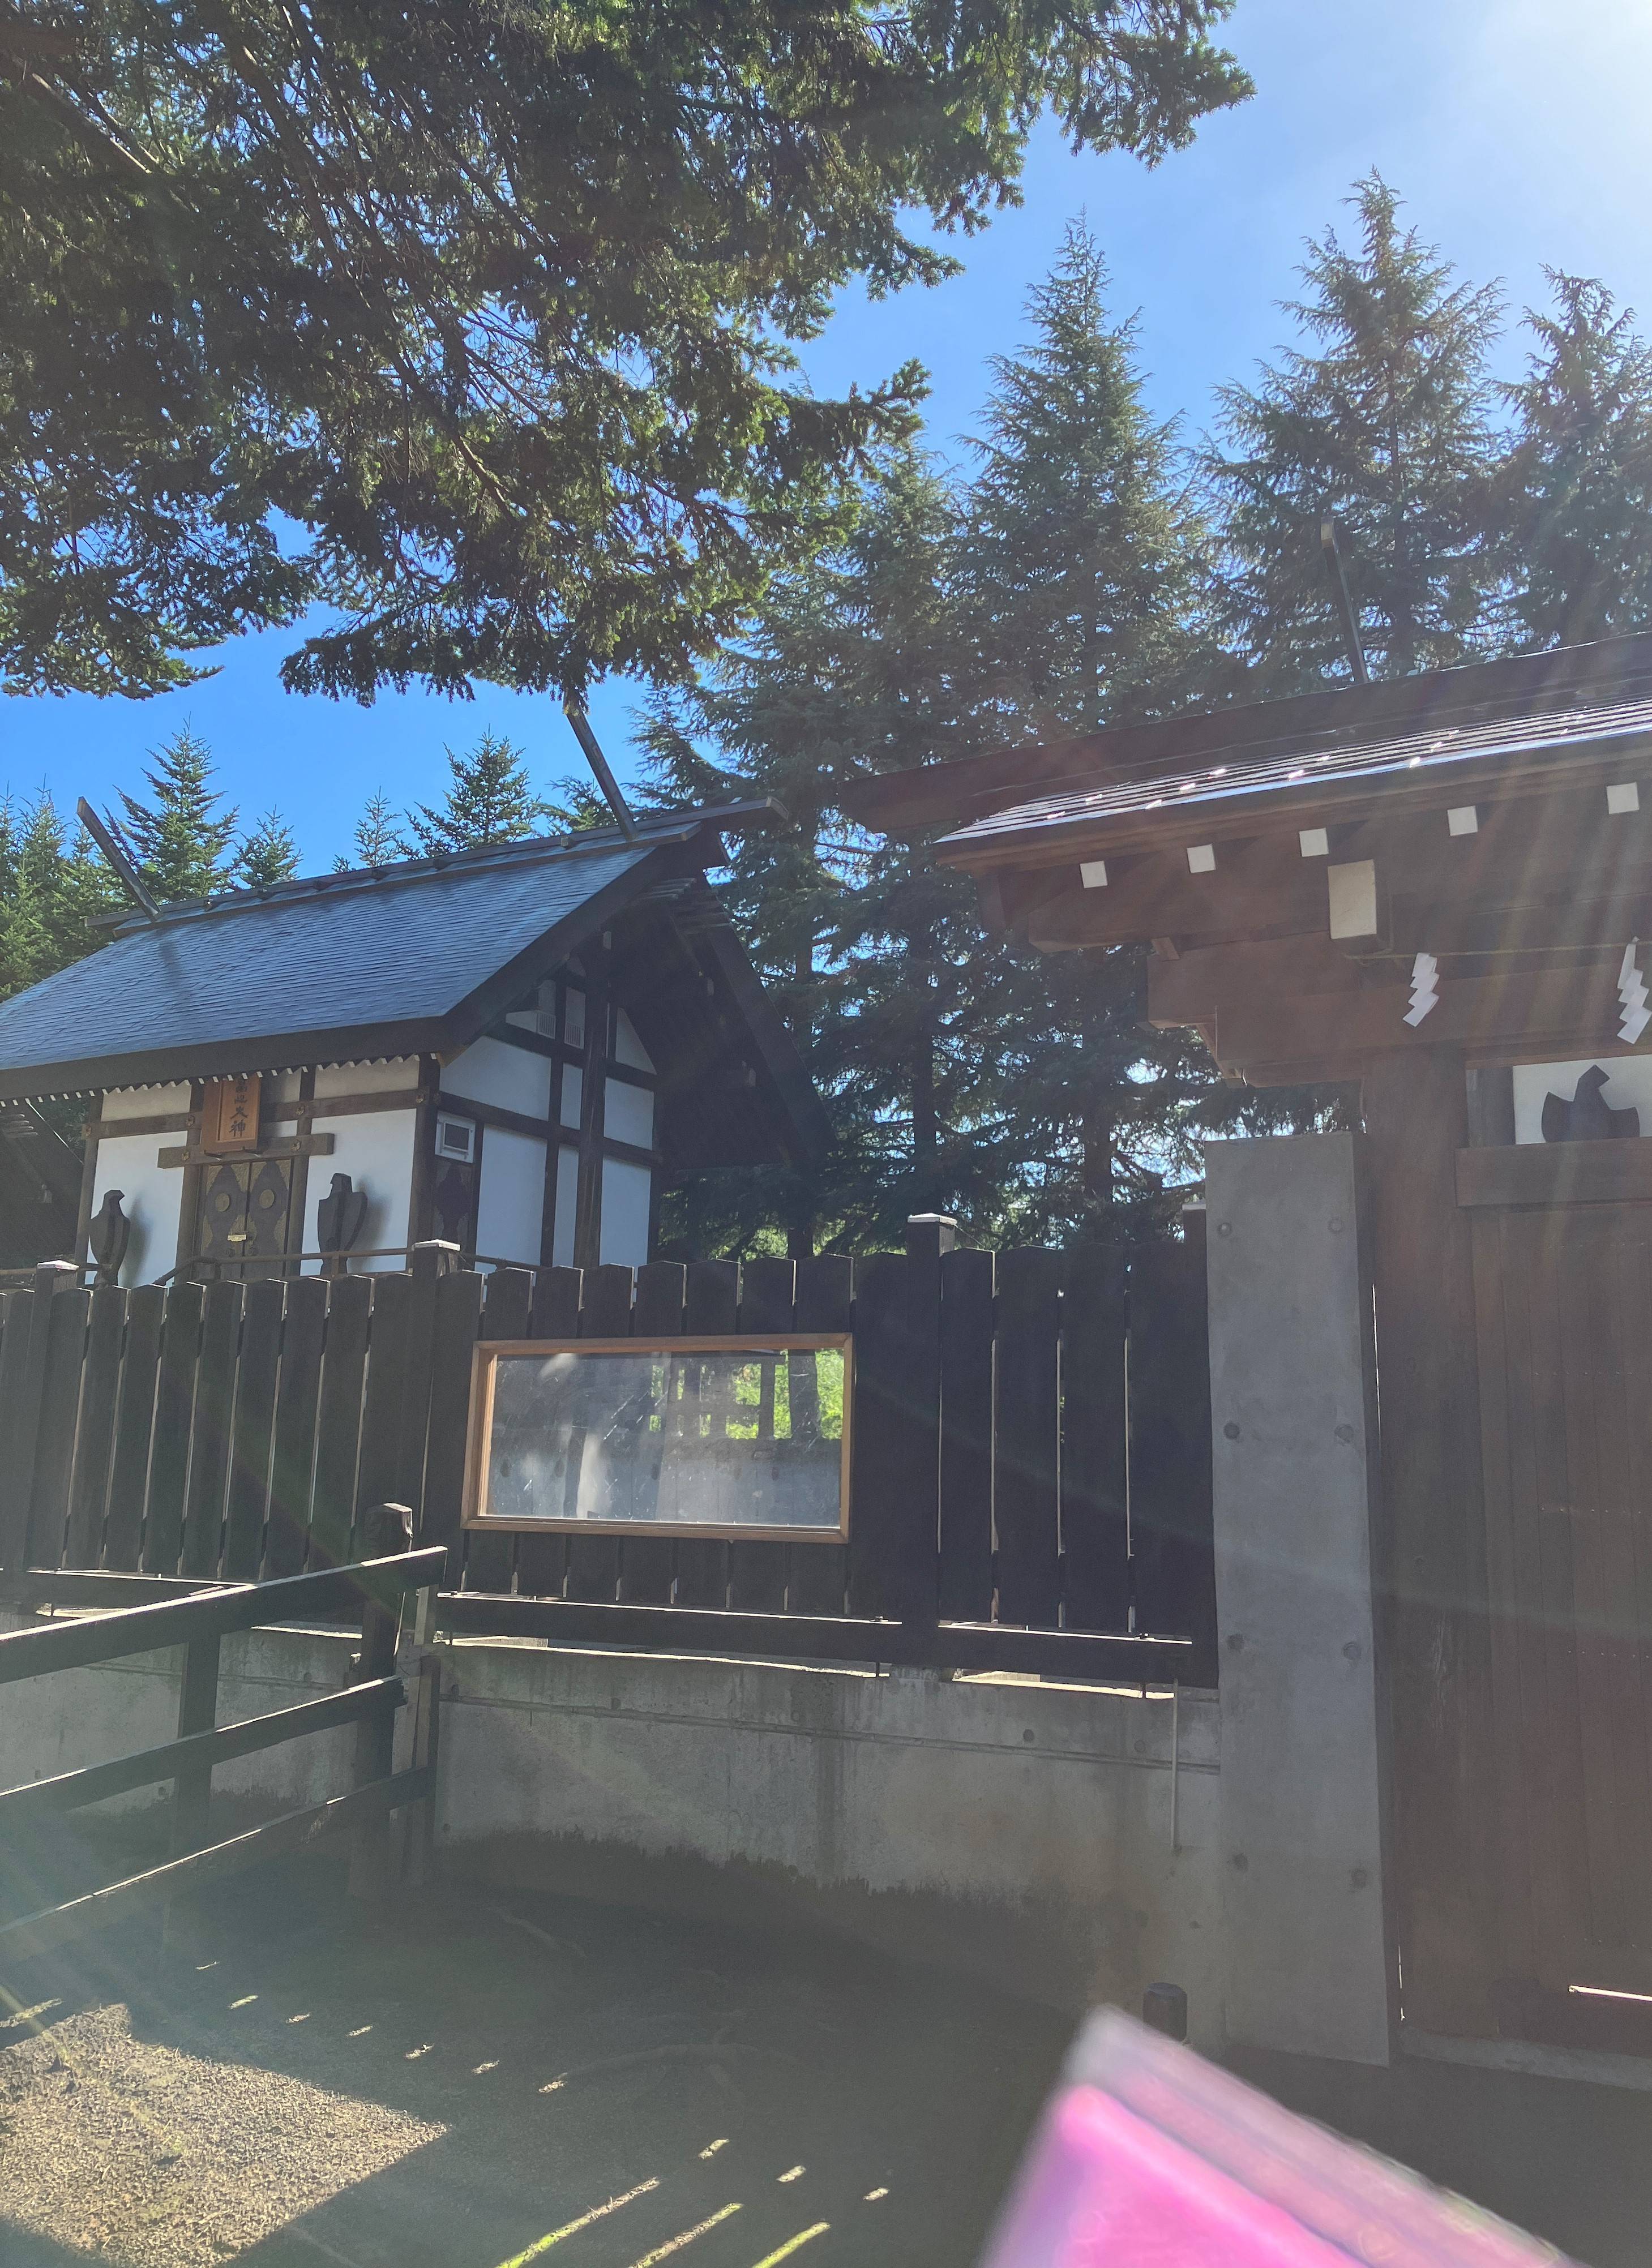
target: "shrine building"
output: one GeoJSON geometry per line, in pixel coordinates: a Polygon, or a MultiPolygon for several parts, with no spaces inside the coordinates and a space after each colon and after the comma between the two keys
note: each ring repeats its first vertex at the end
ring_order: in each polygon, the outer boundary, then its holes
{"type": "Polygon", "coordinates": [[[299,880],[119,917],[103,948],[0,1005],[0,1105],[83,1095],[89,1101],[76,1258],[112,1224],[119,1281],[143,1284],[191,1267],[209,1276],[402,1269],[412,1243],[441,1237],[484,1263],[644,1263],[653,1254],[662,1184],[679,1173],[808,1159],[825,1138],[825,1116],[783,1024],[704,876],[722,856],[722,832],[773,815],[763,802],[637,818],[631,834],[597,830],[299,880]]]}

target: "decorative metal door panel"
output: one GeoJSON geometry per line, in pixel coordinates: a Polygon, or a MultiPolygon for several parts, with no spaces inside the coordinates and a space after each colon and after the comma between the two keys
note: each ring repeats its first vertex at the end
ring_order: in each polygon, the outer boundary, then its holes
{"type": "Polygon", "coordinates": [[[293,1164],[290,1159],[225,1160],[209,1168],[200,1201],[197,1247],[200,1256],[242,1276],[277,1272],[269,1263],[281,1263],[287,1250],[293,1164]]]}
{"type": "Polygon", "coordinates": [[[1482,1213],[1474,1226],[1491,1646],[1497,1867],[1506,2029],[1553,2028],[1520,2012],[1521,1998],[1580,2020],[1614,1995],[1652,1995],[1652,1207],[1586,1204],[1482,1213]]]}

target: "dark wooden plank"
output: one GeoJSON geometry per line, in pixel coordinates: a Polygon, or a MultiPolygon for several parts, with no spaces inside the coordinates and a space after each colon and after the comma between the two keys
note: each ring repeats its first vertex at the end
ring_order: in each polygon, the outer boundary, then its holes
{"type": "Polygon", "coordinates": [[[958,1248],[941,1258],[940,1357],[942,1418],[940,1500],[940,1613],[947,1619],[991,1621],[994,1585],[992,1534],[992,1455],[994,1255],[988,1251],[958,1248]]]}
{"type": "Polygon", "coordinates": [[[372,1283],[365,1277],[345,1276],[329,1282],[317,1435],[309,1557],[312,1566],[339,1565],[348,1557],[351,1535],[364,1401],[372,1294],[372,1283]]]}
{"type": "Polygon", "coordinates": [[[997,1551],[998,1620],[1008,1624],[1052,1628],[1058,1620],[1059,1588],[1058,1469],[1059,1416],[1058,1352],[1062,1255],[1028,1248],[1001,1252],[997,1262],[994,1494],[997,1551]]]}
{"type": "Polygon", "coordinates": [[[240,1283],[222,1281],[206,1286],[203,1302],[202,1348],[195,1396],[195,1425],[179,1572],[195,1579],[216,1575],[220,1563],[231,1453],[232,1419],[244,1290],[240,1283]]]}
{"type": "MultiPolygon", "coordinates": [[[[682,1334],[686,1272],[681,1264],[653,1262],[638,1270],[632,1314],[632,1333],[638,1337],[670,1337],[682,1334]]],[[[675,1572],[675,1542],[668,1536],[640,1536],[621,1540],[619,1599],[624,1602],[665,1604],[671,1601],[675,1572]]]]}
{"type": "Polygon", "coordinates": [[[30,1565],[57,1566],[62,1561],[68,1521],[70,1494],[85,1359],[91,1294],[75,1287],[55,1293],[48,1310],[48,1324],[40,1397],[39,1438],[30,1506],[27,1561],[30,1565]]]}
{"type": "Polygon", "coordinates": [[[147,1572],[175,1572],[181,1548],[184,1501],[203,1307],[203,1287],[197,1283],[175,1280],[168,1289],[157,1395],[155,1426],[142,1562],[147,1572]]]}
{"type": "MultiPolygon", "coordinates": [[[[566,1341],[578,1336],[582,1280],[581,1270],[570,1267],[547,1266],[537,1271],[530,1322],[530,1336],[566,1341]]],[[[567,1551],[564,1535],[519,1536],[517,1553],[517,1585],[519,1592],[535,1596],[561,1597],[565,1584],[567,1551]]]]}
{"type": "Polygon", "coordinates": [[[473,1352],[481,1327],[483,1284],[478,1270],[460,1270],[441,1277],[437,1288],[430,1417],[430,1439],[425,1473],[424,1543],[443,1545],[447,1552],[446,1584],[456,1588],[461,1580],[463,1542],[461,1517],[473,1352]]]}
{"type": "Polygon", "coordinates": [[[71,1567],[95,1568],[101,1565],[129,1293],[117,1285],[103,1285],[92,1292],[64,1564],[71,1567]]]}
{"type": "Polygon", "coordinates": [[[423,1507],[431,1401],[434,1381],[437,1286],[458,1255],[454,1246],[427,1241],[411,1252],[401,1410],[398,1421],[396,1479],[386,1499],[403,1505],[412,1511],[415,1540],[424,1542],[423,1507]]]}
{"type": "Polygon", "coordinates": [[[1601,1630],[1611,1799],[1619,1847],[1620,1920],[1623,1945],[1652,1950],[1652,1776],[1646,1743],[1641,1684],[1641,1633],[1637,1617],[1634,1538],[1645,1500],[1637,1493],[1634,1397],[1646,1391],[1644,1345],[1634,1335],[1641,1320],[1634,1280],[1649,1226],[1642,1215],[1631,1214],[1601,1225],[1598,1282],[1595,1418],[1600,1478],[1599,1566],[1604,1609],[1601,1630]]]}
{"type": "Polygon", "coordinates": [[[1646,1143],[1609,1139],[1550,1144],[1536,1143],[1462,1149],[1456,1160],[1457,1202],[1463,1207],[1552,1206],[1652,1201],[1652,1152],[1646,1143]]]}
{"type": "MultiPolygon", "coordinates": [[[[690,1263],[686,1272],[683,1323],[684,1335],[703,1336],[728,1336],[736,1327],[738,1307],[738,1270],[733,1262],[703,1261],[690,1263]]],[[[680,1539],[676,1548],[675,1601],[679,1605],[717,1609],[726,1608],[727,1594],[727,1547],[722,1541],[710,1538],[680,1539]]],[[[685,1401],[686,1422],[690,1422],[697,1400],[697,1382],[691,1371],[689,1386],[696,1390],[696,1399],[685,1401]]]]}
{"type": "MultiPolygon", "coordinates": [[[[112,1570],[136,1571],[139,1566],[166,1295],[159,1285],[135,1287],[128,1296],[125,1339],[117,1403],[104,1547],[104,1565],[112,1570]]],[[[8,1324],[4,1346],[0,1348],[0,1412],[4,1405],[5,1371],[14,1335],[13,1326],[8,1324]]],[[[13,1300],[32,1296],[14,1293],[13,1300]]]]}
{"type": "Polygon", "coordinates": [[[264,1557],[264,1575],[271,1580],[298,1574],[304,1568],[308,1550],[320,1391],[328,1286],[320,1276],[297,1278],[288,1285],[275,1418],[269,1506],[264,1557]]]}
{"type": "Polygon", "coordinates": [[[6,1318],[4,1337],[0,1339],[0,1567],[14,1572],[21,1568],[26,1558],[27,1489],[32,1481],[33,1446],[25,1455],[25,1432],[33,1427],[35,1414],[29,1391],[29,1352],[35,1293],[31,1290],[18,1290],[3,1294],[6,1318]]]}
{"type": "MultiPolygon", "coordinates": [[[[610,1338],[625,1336],[631,1333],[633,1282],[631,1268],[609,1265],[586,1270],[579,1333],[582,1337],[610,1338]]],[[[618,1594],[620,1538],[572,1535],[568,1539],[566,1594],[569,1599],[612,1602],[618,1594]]]]}
{"type": "Polygon", "coordinates": [[[1207,1298],[1204,1252],[1192,1243],[1165,1241],[1137,1247],[1130,1262],[1130,1528],[1136,1629],[1144,1634],[1193,1637],[1207,1650],[1214,1639],[1214,1588],[1212,1512],[1207,1298]]]}
{"type": "MultiPolygon", "coordinates": [[[[852,1330],[853,1313],[853,1268],[848,1256],[834,1255],[799,1261],[795,1267],[793,1326],[798,1333],[814,1335],[844,1333],[852,1330]]],[[[790,1611],[814,1616],[840,1615],[847,1611],[848,1551],[845,1545],[798,1543],[791,1545],[786,1599],[790,1611]]],[[[815,1365],[807,1356],[792,1370],[790,1398],[795,1414],[803,1407],[815,1382],[815,1365]]],[[[807,1422],[807,1413],[801,1418],[794,1415],[794,1423],[807,1422]]]]}
{"type": "Polygon", "coordinates": [[[1588,1823],[1583,1785],[1574,1557],[1573,1482],[1566,1402],[1565,1321],[1558,1249],[1565,1227],[1556,1214],[1524,1216],[1521,1247],[1531,1288],[1531,1375],[1538,1489],[1536,1513],[1538,1590],[1533,1615],[1543,1661],[1545,1699],[1530,1761],[1542,1798],[1547,1852],[1538,1893],[1538,1982],[1559,1987],[1581,1979],[1567,1975],[1569,1950],[1586,1932],[1589,1899],[1588,1823]]]}
{"type": "MultiPolygon", "coordinates": [[[[533,1276],[526,1269],[496,1270],[485,1283],[480,1336],[490,1341],[520,1340],[529,1336],[533,1285],[533,1276]]],[[[507,1534],[472,1532],[464,1540],[464,1587],[485,1591],[507,1592],[513,1587],[515,1538],[507,1534]]],[[[459,1535],[437,1535],[431,1529],[427,1511],[425,1540],[460,1543],[459,1535]]]]}
{"type": "Polygon", "coordinates": [[[1493,1214],[1476,1219],[1472,1233],[1486,1536],[1487,1587],[1499,1842],[1496,1882],[1501,1973],[1508,1977],[1530,1977],[1534,1958],[1521,1690],[1520,1585],[1516,1545],[1516,1429],[1523,1418],[1529,1437],[1529,1405],[1516,1412],[1505,1309],[1500,1223],[1493,1214]]]}
{"type": "MultiPolygon", "coordinates": [[[[1506,1406],[1509,1506],[1509,1580],[1512,1587],[1507,1637],[1516,1688],[1516,1711],[1507,1769],[1520,1779],[1524,1793],[1524,1927],[1520,1940],[1525,1962],[1505,1974],[1536,1976],[1539,1942],[1550,1942],[1565,1931],[1567,1903],[1564,1889],[1563,1791],[1552,1785],[1549,1762],[1549,1660],[1545,1623],[1541,1507],[1549,1461],[1544,1438],[1552,1426],[1552,1403],[1546,1387],[1540,1415],[1538,1366],[1546,1367],[1550,1344],[1538,1271],[1543,1224],[1534,1214],[1491,1215],[1498,1243],[1507,1382],[1501,1396],[1493,1380],[1490,1397],[1494,1418],[1506,1406]]],[[[1496,1342],[1488,1339],[1479,1351],[1482,1392],[1496,1342]]],[[[1501,1824],[1512,1827],[1518,1815],[1511,1803],[1501,1824]]],[[[1485,1488],[1494,1491],[1498,1476],[1495,1466],[1485,1488]]]]}
{"type": "Polygon", "coordinates": [[[902,1496],[909,1477],[905,1469],[904,1368],[910,1355],[906,1256],[882,1253],[858,1261],[854,1278],[855,1387],[852,1447],[852,1493],[848,1588],[850,1612],[855,1616],[899,1616],[902,1611],[905,1532],[911,1510],[902,1496]]]}
{"type": "Polygon", "coordinates": [[[1126,1278],[1124,1255],[1111,1247],[1081,1244],[1067,1253],[1062,1301],[1061,1388],[1062,1403],[1061,1510],[1063,1621],[1069,1628],[1120,1631],[1127,1630],[1131,1599],[1128,1510],[1126,1506],[1127,1418],[1125,1401],[1126,1278]]]}
{"type": "MultiPolygon", "coordinates": [[[[1652,1502],[1652,1383],[1647,1373],[1652,1360],[1652,1233],[1637,1223],[1637,1233],[1628,1241],[1624,1267],[1624,1338],[1632,1353],[1628,1403],[1629,1445],[1628,1499],[1638,1509],[1628,1523],[1627,1565],[1624,1575],[1626,1606],[1635,1632],[1634,1690],[1625,1705],[1639,1713],[1641,1750],[1652,1778],[1652,1524],[1641,1508],[1652,1502]]],[[[1652,1869],[1650,1863],[1640,1886],[1645,1917],[1637,1934],[1642,1946],[1652,1946],[1652,1869]]]]}
{"type": "Polygon", "coordinates": [[[358,1535],[364,1512],[386,1501],[399,1501],[401,1420],[412,1284],[408,1273],[388,1272],[373,1275],[366,1376],[352,1536],[358,1535]]]}
{"type": "Polygon", "coordinates": [[[284,1290],[279,1281],[267,1280],[247,1286],[234,1416],[223,1565],[225,1576],[234,1580],[255,1580],[262,1564],[268,1505],[284,1290]]]}
{"type": "MultiPolygon", "coordinates": [[[[729,1603],[732,1610],[778,1613],[785,1609],[789,1546],[773,1541],[731,1541],[728,1552],[729,1603]]],[[[764,1334],[790,1332],[793,1328],[794,1267],[792,1262],[771,1256],[746,1261],[741,1269],[738,1329],[764,1334]]],[[[769,1388],[759,1408],[759,1432],[772,1441],[774,1403],[771,1372],[785,1357],[778,1356],[771,1361],[769,1388]]]]}
{"type": "Polygon", "coordinates": [[[1605,1948],[1622,1945],[1625,1918],[1612,1757],[1613,1743],[1608,1636],[1612,1609],[1604,1552],[1606,1495],[1601,1459],[1597,1407],[1603,1395],[1600,1273],[1611,1271],[1610,1233],[1604,1247],[1583,1219],[1575,1215],[1564,1221],[1559,1260],[1564,1398],[1576,1631],[1581,1774],[1589,1883],[1589,1911],[1581,1919],[1586,1939],[1605,1948]]]}

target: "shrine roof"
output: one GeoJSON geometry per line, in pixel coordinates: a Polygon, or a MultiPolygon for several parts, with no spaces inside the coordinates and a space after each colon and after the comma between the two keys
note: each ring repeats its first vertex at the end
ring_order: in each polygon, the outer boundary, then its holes
{"type": "MultiPolygon", "coordinates": [[[[1075,831],[1093,832],[1101,822],[1138,823],[1145,831],[1176,826],[1178,814],[1198,810],[1236,815],[1274,802],[1305,807],[1335,789],[1404,790],[1434,795],[1479,777],[1552,757],[1561,749],[1611,756],[1652,740],[1651,696],[1611,703],[1431,725],[1406,733],[1372,735],[1346,730],[1309,736],[1283,736],[1263,754],[1235,748],[1212,752],[1221,757],[1034,799],[992,812],[942,837],[940,855],[963,860],[978,851],[1031,845],[1075,831]]],[[[1337,801],[1367,800],[1344,792],[1337,801]]]]}
{"type": "MultiPolygon", "coordinates": [[[[661,994],[645,1040],[665,1075],[679,1057],[683,1162],[741,1163],[741,1140],[760,1158],[809,1154],[824,1137],[822,1109],[780,1019],[703,875],[722,855],[722,830],[783,814],[768,798],[712,809],[638,815],[635,840],[607,828],[298,880],[119,918],[102,948],[0,1005],[0,1099],[75,1094],[297,1066],[457,1052],[482,1035],[542,978],[604,932],[632,942],[625,981],[638,995],[661,994]],[[760,1091],[740,1086],[745,1116],[762,1121],[758,1135],[734,1126],[728,1063],[754,1065],[760,1091]]],[[[615,976],[616,990],[640,1021],[645,1007],[615,976]]]]}

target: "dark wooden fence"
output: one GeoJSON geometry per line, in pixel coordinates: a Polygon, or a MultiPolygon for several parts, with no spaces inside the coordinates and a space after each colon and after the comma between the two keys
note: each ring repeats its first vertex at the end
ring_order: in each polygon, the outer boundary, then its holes
{"type": "Polygon", "coordinates": [[[406,1274],[85,1291],[68,1269],[0,1296],[0,1568],[11,1592],[48,1595],[53,1570],[132,1571],[180,1581],[271,1580],[353,1557],[364,1510],[387,1501],[411,1506],[416,1542],[449,1547],[448,1627],[673,1646],[1214,1683],[1208,1392],[1202,1243],[1166,1241],[1134,1252],[946,1249],[943,1226],[918,1221],[903,1255],[625,1268],[463,1270],[450,1247],[421,1247],[406,1274]],[[846,1544],[462,1533],[460,1523],[471,1351],[476,1339],[854,1330],[857,1374],[850,1538],[846,1544]]]}

